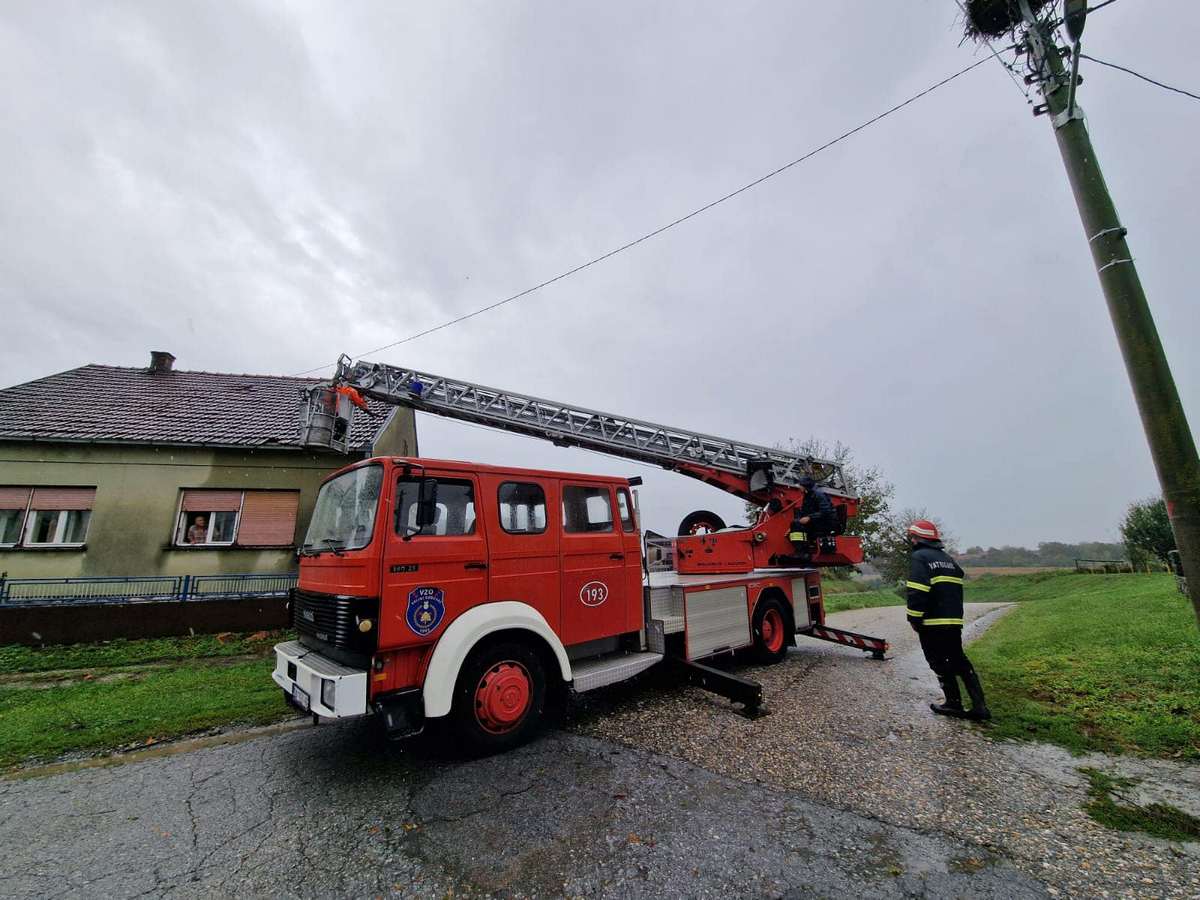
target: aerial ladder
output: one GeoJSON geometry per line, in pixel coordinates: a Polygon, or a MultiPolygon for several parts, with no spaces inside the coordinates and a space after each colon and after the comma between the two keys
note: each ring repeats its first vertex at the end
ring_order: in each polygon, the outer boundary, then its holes
{"type": "Polygon", "coordinates": [[[748,572],[758,568],[798,565],[845,566],[862,562],[861,540],[843,533],[847,520],[856,514],[858,504],[840,463],[595,410],[398,366],[340,357],[332,381],[307,388],[301,442],[310,447],[346,452],[354,415],[369,412],[364,398],[475,424],[662,467],[732,493],[761,509],[756,521],[746,528],[727,528],[715,514],[700,510],[684,519],[674,546],[676,568],[681,572],[748,572]],[[837,517],[830,534],[797,540],[792,520],[805,498],[805,479],[811,479],[831,500],[837,517]]]}

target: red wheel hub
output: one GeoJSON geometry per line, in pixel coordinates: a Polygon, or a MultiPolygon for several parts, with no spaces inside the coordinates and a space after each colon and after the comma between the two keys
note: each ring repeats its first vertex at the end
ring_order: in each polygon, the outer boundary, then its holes
{"type": "Polygon", "coordinates": [[[494,665],[481,677],[475,692],[475,711],[478,722],[487,731],[498,734],[510,731],[518,725],[529,708],[531,700],[531,680],[526,668],[516,661],[503,661],[494,665]]]}
{"type": "Polygon", "coordinates": [[[777,609],[767,609],[763,617],[761,628],[761,634],[764,647],[769,653],[777,653],[784,645],[785,630],[782,615],[777,609]]]}

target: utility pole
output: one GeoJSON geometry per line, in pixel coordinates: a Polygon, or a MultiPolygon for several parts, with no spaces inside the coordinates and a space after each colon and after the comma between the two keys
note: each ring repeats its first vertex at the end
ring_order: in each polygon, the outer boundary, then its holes
{"type": "Polygon", "coordinates": [[[1024,40],[1031,80],[1039,82],[1045,103],[1035,108],[1035,114],[1046,114],[1051,121],[1087,237],[1139,411],[1187,579],[1189,597],[1200,624],[1200,465],[1196,448],[1127,240],[1090,140],[1083,114],[1075,100],[1080,37],[1086,15],[1086,2],[1066,2],[1066,25],[1074,43],[1074,65],[1068,73],[1050,21],[1033,13],[1029,0],[1019,0],[1021,16],[1025,25],[1024,40]]]}

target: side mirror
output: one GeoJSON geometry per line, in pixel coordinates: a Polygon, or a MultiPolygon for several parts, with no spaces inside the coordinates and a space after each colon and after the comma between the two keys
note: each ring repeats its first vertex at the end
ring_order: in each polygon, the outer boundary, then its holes
{"type": "Polygon", "coordinates": [[[422,530],[427,527],[437,523],[437,497],[438,485],[436,479],[428,478],[421,480],[419,486],[416,519],[415,523],[418,530],[422,530]]]}

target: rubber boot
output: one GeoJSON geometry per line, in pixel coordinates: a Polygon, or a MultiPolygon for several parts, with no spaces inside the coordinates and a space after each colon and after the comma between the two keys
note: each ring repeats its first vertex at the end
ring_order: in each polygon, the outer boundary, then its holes
{"type": "Polygon", "coordinates": [[[954,676],[944,677],[938,677],[945,697],[943,704],[930,704],[930,710],[936,714],[962,718],[966,715],[962,705],[961,696],[956,678],[954,676]]]}
{"type": "Polygon", "coordinates": [[[990,711],[987,706],[982,686],[977,674],[973,668],[963,675],[963,681],[971,701],[972,707],[966,717],[976,720],[985,721],[992,719],[990,711]]]}

